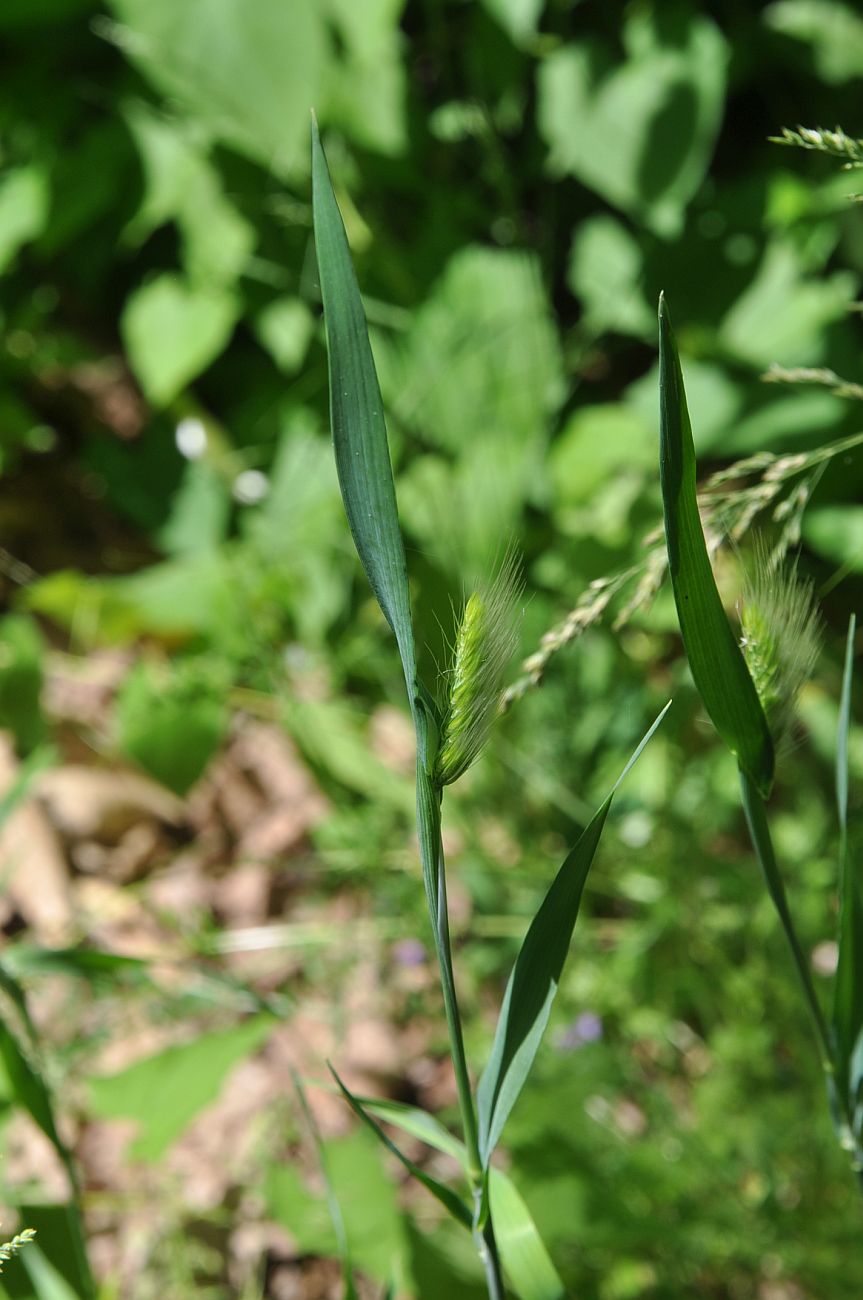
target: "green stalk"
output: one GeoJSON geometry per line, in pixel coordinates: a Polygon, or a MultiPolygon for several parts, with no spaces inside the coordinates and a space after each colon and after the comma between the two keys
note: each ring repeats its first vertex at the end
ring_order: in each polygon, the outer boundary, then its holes
{"type": "Polygon", "coordinates": [[[747,774],[740,770],[742,802],[751,840],[771,898],[778,914],[816,1031],[822,1068],[824,1072],[830,1105],[840,1144],[851,1156],[855,1170],[863,1188],[863,1155],[853,1138],[852,1117],[844,1090],[838,1087],[834,1043],[818,999],[807,960],[795,930],[784,886],[775,857],[766,810],[766,803],[747,774]]]}
{"type": "Polygon", "coordinates": [[[423,876],[441,982],[450,1047],[468,1162],[468,1179],[474,1206],[474,1241],[483,1264],[490,1300],[504,1300],[505,1295],[499,1259],[490,1212],[486,1215],[484,1225],[480,1223],[484,1197],[484,1177],[479,1147],[477,1122],[465,1050],[461,1019],[455,985],[449,928],[444,857],[441,830],[442,792],[434,785],[421,760],[417,763],[417,825],[423,876]]]}

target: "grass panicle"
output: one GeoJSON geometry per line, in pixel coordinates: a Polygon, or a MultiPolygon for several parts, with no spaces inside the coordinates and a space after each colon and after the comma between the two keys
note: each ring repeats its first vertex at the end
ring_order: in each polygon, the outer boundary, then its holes
{"type": "Polygon", "coordinates": [[[787,746],[799,691],[811,675],[820,652],[822,636],[822,623],[812,584],[799,576],[796,564],[784,564],[771,554],[764,542],[758,539],[740,605],[741,648],[767,718],[778,753],[787,746]]]}
{"type": "Polygon", "coordinates": [[[35,1238],[36,1230],[31,1228],[26,1228],[4,1243],[0,1244],[0,1273],[4,1272],[2,1267],[13,1258],[35,1238]]]}
{"type": "Polygon", "coordinates": [[[510,548],[493,579],[473,592],[467,600],[457,631],[440,745],[435,771],[435,783],[441,787],[453,783],[469,768],[482,750],[500,708],[504,674],[517,645],[517,613],[522,584],[516,553],[510,548]]]}

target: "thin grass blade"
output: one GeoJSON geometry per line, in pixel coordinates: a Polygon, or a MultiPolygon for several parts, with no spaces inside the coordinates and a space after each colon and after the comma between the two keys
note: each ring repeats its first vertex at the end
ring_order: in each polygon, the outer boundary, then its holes
{"type": "Polygon", "coordinates": [[[319,1167],[324,1183],[328,1210],[336,1239],[343,1276],[343,1300],[358,1300],[358,1294],[354,1277],[349,1244],[340,1203],[331,1177],[326,1149],[317,1124],[310,1108],[304,1087],[298,1075],[292,1071],[292,1079],[302,1113],[314,1145],[319,1167]]]}
{"type": "Polygon", "coordinates": [[[600,840],[614,792],[655,731],[668,709],[667,704],[635,751],[614,788],[593,817],[557,873],[528,930],[509,979],[499,1017],[490,1058],[477,1090],[480,1154],[486,1168],[507,1119],[526,1080],[546,1026],[576,922],[584,886],[600,840]]]}
{"type": "MultiPolygon", "coordinates": [[[[508,1175],[499,1168],[489,1170],[489,1194],[497,1244],[505,1269],[520,1300],[557,1300],[565,1291],[530,1212],[508,1175]]],[[[356,1099],[370,1113],[457,1160],[466,1173],[469,1167],[466,1146],[428,1113],[402,1103],[362,1097],[356,1099]]]]}
{"type": "Polygon", "coordinates": [[[470,1209],[454,1191],[427,1174],[405,1155],[388,1136],[358,1098],[353,1095],[340,1078],[333,1066],[329,1063],[329,1068],[342,1094],[355,1113],[375,1134],[380,1141],[402,1164],[445,1208],[454,1219],[470,1230],[473,1225],[473,1217],[470,1209]]]}
{"type": "Polygon", "coordinates": [[[354,542],[372,589],[397,639],[411,701],[416,697],[416,669],[405,552],[400,528],[380,390],[369,341],[366,319],[346,236],[316,124],[312,124],[312,165],[314,232],[329,353],[331,423],[340,486],[354,542]]]}
{"type": "Polygon", "coordinates": [[[699,515],[696,494],[696,460],[680,362],[666,301],[661,295],[659,307],[660,406],[660,470],[670,575],[683,639],[692,675],[710,718],[742,768],[765,798],[770,792],[774,770],[774,750],[768,724],[744,658],[732,632],[715,583],[699,515]]]}
{"type": "Polygon", "coordinates": [[[853,1108],[861,1079],[851,1077],[851,1067],[855,1057],[855,1047],[863,1030],[863,899],[860,882],[849,852],[847,816],[848,800],[848,738],[851,716],[851,697],[856,621],[853,614],[849,623],[840,703],[836,766],[836,786],[839,832],[840,912],[838,934],[838,962],[835,981],[832,1020],[838,1055],[839,1087],[845,1089],[853,1108]]]}
{"type": "Polygon", "coordinates": [[[372,1115],[398,1128],[437,1150],[456,1159],[467,1173],[467,1158],[465,1145],[447,1130],[440,1122],[427,1112],[400,1102],[355,1096],[354,1100],[372,1115]]]}

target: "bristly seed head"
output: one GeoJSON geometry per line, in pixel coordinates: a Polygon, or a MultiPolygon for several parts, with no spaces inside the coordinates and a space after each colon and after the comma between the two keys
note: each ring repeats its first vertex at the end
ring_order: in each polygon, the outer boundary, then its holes
{"type": "Polygon", "coordinates": [[[812,584],[798,577],[796,565],[785,566],[771,558],[766,546],[760,543],[756,547],[753,566],[748,576],[739,611],[741,630],[741,648],[777,746],[780,751],[788,742],[797,695],[814,669],[821,645],[821,620],[812,584]]]}
{"type": "Polygon", "coordinates": [[[449,674],[449,690],[435,772],[435,782],[440,788],[457,780],[475,760],[482,748],[500,708],[504,674],[517,643],[517,607],[522,585],[515,553],[511,549],[505,556],[493,580],[469,596],[457,632],[453,662],[449,674]]]}

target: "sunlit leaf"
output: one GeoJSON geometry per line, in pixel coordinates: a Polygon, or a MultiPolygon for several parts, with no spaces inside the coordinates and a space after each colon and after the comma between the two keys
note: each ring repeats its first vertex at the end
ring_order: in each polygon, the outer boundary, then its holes
{"type": "Polygon", "coordinates": [[[702,529],[696,497],[696,460],[680,362],[664,296],[659,307],[660,347],[660,469],[670,573],[683,641],[692,675],[712,722],[745,771],[765,797],[773,780],[774,754],[769,728],[754,685],[723,608],[713,574],[702,529]]]}
{"type": "Polygon", "coordinates": [[[347,241],[316,124],[312,128],[312,167],[315,239],[329,351],[331,423],[340,485],[354,542],[375,595],[397,639],[411,701],[415,694],[415,654],[404,546],[400,530],[381,395],[369,342],[365,316],[347,241]]]}
{"type": "Polygon", "coordinates": [[[489,1180],[489,1194],[496,1241],[508,1278],[520,1300],[561,1300],[566,1294],[562,1281],[536,1229],[530,1212],[513,1182],[498,1169],[491,1168],[489,1180]]]}
{"type": "Polygon", "coordinates": [[[668,710],[667,704],[634,752],[610,794],[592,818],[555,877],[526,934],[507,986],[488,1063],[479,1084],[477,1095],[481,1157],[487,1166],[509,1115],[526,1080],[546,1027],[576,922],[585,883],[601,836],[614,793],[635,762],[668,710]]]}
{"type": "Polygon", "coordinates": [[[231,1028],[202,1035],[188,1043],[166,1049],[135,1063],[117,1074],[95,1077],[89,1080],[93,1110],[97,1115],[133,1119],[139,1124],[139,1131],[131,1150],[140,1160],[157,1161],[197,1114],[215,1099],[228,1073],[235,1065],[258,1049],[272,1031],[275,1021],[268,1015],[259,1015],[231,1028]]]}

